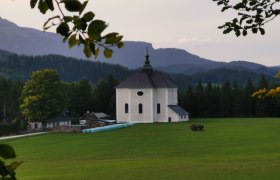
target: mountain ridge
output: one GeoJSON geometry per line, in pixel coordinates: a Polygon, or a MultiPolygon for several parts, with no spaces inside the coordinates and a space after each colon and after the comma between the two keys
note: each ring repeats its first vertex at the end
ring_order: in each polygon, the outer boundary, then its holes
{"type": "MultiPolygon", "coordinates": [[[[113,58],[110,60],[106,59],[102,54],[94,61],[104,62],[112,64],[118,64],[126,67],[130,69],[135,69],[141,67],[145,59],[145,49],[148,48],[152,65],[157,69],[170,73],[181,73],[186,75],[190,75],[220,68],[239,69],[246,71],[261,73],[271,76],[276,73],[279,68],[277,67],[270,67],[255,63],[244,61],[233,61],[228,63],[211,60],[193,54],[183,49],[171,48],[163,48],[155,49],[151,43],[136,41],[125,41],[125,45],[123,48],[119,49],[114,48],[113,58]]],[[[0,49],[19,54],[34,55],[41,55],[56,54],[68,57],[72,57],[80,59],[86,59],[80,46],[78,47],[68,48],[68,44],[62,42],[62,37],[54,33],[48,32],[44,32],[31,28],[21,27],[5,19],[0,19],[0,49]]]]}
{"type": "MultiPolygon", "coordinates": [[[[63,81],[72,82],[78,81],[85,78],[92,82],[94,84],[101,80],[106,78],[111,75],[121,81],[125,79],[133,73],[141,69],[130,70],[127,68],[120,65],[115,65],[102,62],[84,61],[80,59],[58,55],[47,55],[33,56],[19,55],[14,53],[10,53],[6,51],[0,50],[0,74],[2,77],[24,81],[28,80],[29,76],[31,72],[45,68],[55,69],[58,73],[63,81]]],[[[236,83],[243,86],[247,83],[248,79],[251,79],[254,84],[258,83],[262,75],[255,72],[246,72],[246,71],[221,68],[199,73],[193,75],[173,74],[166,73],[166,75],[174,81],[178,86],[180,90],[186,88],[190,85],[194,85],[199,82],[204,83],[210,82],[216,84],[221,84],[227,81],[236,83]]],[[[268,82],[280,83],[280,80],[267,75],[265,77],[268,82]]]]}

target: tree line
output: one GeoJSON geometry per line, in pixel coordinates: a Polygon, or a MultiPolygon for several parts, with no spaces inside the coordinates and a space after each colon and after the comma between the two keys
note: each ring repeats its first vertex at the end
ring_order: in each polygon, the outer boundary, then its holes
{"type": "MultiPolygon", "coordinates": [[[[246,85],[240,85],[236,83],[232,83],[227,81],[221,84],[205,83],[200,82],[187,88],[180,90],[178,95],[179,101],[179,105],[191,113],[191,117],[273,117],[280,116],[280,97],[273,98],[271,97],[260,98],[252,97],[252,94],[260,88],[272,88],[278,84],[271,85],[263,75],[256,86],[249,78],[246,85]]],[[[87,111],[102,112],[109,114],[114,119],[116,106],[115,97],[115,90],[114,88],[120,81],[111,75],[95,84],[86,79],[74,82],[66,82],[62,81],[54,87],[54,91],[58,91],[57,96],[53,99],[59,99],[60,106],[60,110],[66,109],[70,111],[72,116],[78,119],[81,115],[87,111]]],[[[0,115],[1,122],[6,121],[10,122],[17,117],[19,119],[23,119],[22,112],[19,107],[23,102],[23,83],[15,80],[10,80],[0,77],[0,110],[1,108],[0,115]]],[[[46,87],[46,91],[50,91],[50,89],[46,87]]],[[[52,115],[54,117],[58,112],[52,115]]],[[[30,88],[34,90],[34,86],[30,88]]]]}
{"type": "Polygon", "coordinates": [[[264,98],[252,97],[253,93],[259,89],[267,88],[266,89],[275,87],[278,84],[270,85],[263,75],[256,86],[255,86],[249,78],[245,86],[238,85],[237,83],[231,83],[227,81],[221,84],[214,84],[210,83],[204,84],[199,82],[194,86],[190,86],[186,89],[179,92],[179,104],[185,109],[190,112],[192,117],[280,117],[280,97],[266,97],[264,98]]]}
{"type": "MultiPolygon", "coordinates": [[[[109,114],[115,119],[115,91],[114,87],[118,84],[118,80],[111,75],[95,84],[90,83],[86,78],[76,82],[65,82],[63,81],[53,89],[58,92],[54,98],[55,99],[59,99],[59,108],[57,107],[60,110],[68,109],[71,113],[72,117],[78,119],[81,115],[87,111],[103,112],[109,114]]],[[[0,124],[4,122],[11,122],[15,119],[23,119],[22,112],[19,105],[23,103],[22,97],[24,93],[23,88],[24,84],[22,82],[14,80],[8,80],[2,77],[0,77],[0,118],[0,124]]],[[[48,87],[45,92],[50,91],[48,87]]],[[[52,115],[54,118],[58,113],[52,115]]],[[[43,95],[39,95],[38,97],[42,98],[43,95]]],[[[34,84],[31,88],[34,89],[34,84]]]]}

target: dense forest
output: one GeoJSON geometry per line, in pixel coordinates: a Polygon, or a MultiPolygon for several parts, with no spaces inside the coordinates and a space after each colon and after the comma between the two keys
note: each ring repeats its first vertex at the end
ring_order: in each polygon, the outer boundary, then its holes
{"type": "MultiPolygon", "coordinates": [[[[220,85],[210,83],[204,84],[199,82],[195,85],[179,91],[179,104],[190,113],[192,117],[273,117],[280,116],[280,98],[273,98],[269,97],[262,99],[252,97],[253,92],[260,88],[266,88],[271,87],[263,75],[256,87],[249,78],[245,87],[235,83],[231,83],[227,81],[220,85]]],[[[72,116],[78,118],[88,110],[98,112],[105,112],[115,118],[115,91],[114,87],[120,82],[112,76],[109,76],[95,84],[85,79],[75,82],[63,82],[63,88],[65,100],[65,107],[71,112],[72,116]]],[[[17,117],[21,118],[21,114],[19,108],[21,90],[22,92],[23,83],[15,80],[8,80],[1,77],[0,80],[0,120],[11,121],[17,117]]]]}
{"type": "MultiPolygon", "coordinates": [[[[44,68],[55,69],[63,82],[65,98],[65,106],[71,113],[73,117],[79,117],[88,110],[98,112],[105,112],[115,118],[115,91],[114,87],[121,81],[137,70],[130,70],[118,65],[112,65],[104,63],[87,61],[55,55],[41,56],[27,56],[14,54],[0,50],[0,121],[11,121],[17,117],[21,119],[21,114],[19,107],[21,101],[20,97],[23,87],[31,72],[44,68]]],[[[192,117],[269,117],[280,116],[280,102],[279,98],[270,98],[258,99],[252,97],[253,92],[261,88],[266,88],[275,87],[279,82],[275,78],[254,73],[223,69],[218,69],[204,73],[188,76],[177,74],[171,74],[167,75],[179,86],[179,104],[190,113],[192,117]]]]}
{"type": "Polygon", "coordinates": [[[236,83],[231,83],[227,81],[220,85],[217,85],[209,83],[205,84],[199,83],[194,86],[190,86],[185,90],[179,92],[179,104],[185,109],[190,112],[192,117],[280,117],[280,97],[268,97],[262,98],[252,97],[252,94],[259,89],[264,88],[274,87],[277,85],[270,85],[267,81],[263,75],[259,81],[258,85],[254,85],[249,78],[245,86],[241,86],[236,83]]]}

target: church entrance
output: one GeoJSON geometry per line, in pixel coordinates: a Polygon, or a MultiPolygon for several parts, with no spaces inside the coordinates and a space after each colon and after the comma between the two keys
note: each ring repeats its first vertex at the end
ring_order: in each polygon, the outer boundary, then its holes
{"type": "Polygon", "coordinates": [[[169,117],[168,120],[169,123],[171,123],[171,117],[169,117]]]}

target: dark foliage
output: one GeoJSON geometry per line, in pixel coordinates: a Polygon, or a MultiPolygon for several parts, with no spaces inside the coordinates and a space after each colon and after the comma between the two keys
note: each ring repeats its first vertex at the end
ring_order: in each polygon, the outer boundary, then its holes
{"type": "Polygon", "coordinates": [[[32,72],[38,70],[45,68],[54,69],[57,71],[60,76],[61,80],[68,82],[77,81],[85,78],[92,82],[92,83],[96,83],[105,77],[107,77],[111,74],[118,79],[124,79],[133,72],[119,65],[112,65],[104,63],[87,61],[58,55],[32,56],[19,55],[11,53],[7,54],[0,51],[0,71],[1,75],[7,78],[21,80],[26,81],[32,72]]]}
{"type": "Polygon", "coordinates": [[[178,98],[179,96],[179,105],[191,113],[192,117],[280,117],[280,97],[271,98],[273,97],[268,97],[261,99],[256,98],[251,95],[257,90],[264,87],[274,87],[278,85],[276,84],[270,85],[263,76],[259,81],[259,85],[254,86],[250,78],[245,86],[238,85],[234,83],[227,82],[227,81],[220,85],[208,83],[207,85],[199,83],[193,87],[189,86],[186,90],[180,92],[178,98]]]}
{"type": "Polygon", "coordinates": [[[9,124],[0,124],[0,136],[8,135],[17,134],[19,133],[20,128],[20,124],[17,122],[9,124]]]}
{"type": "Polygon", "coordinates": [[[265,30],[263,27],[265,24],[275,19],[280,13],[279,4],[280,0],[242,0],[238,1],[226,0],[212,0],[216,2],[218,6],[222,6],[222,12],[229,10],[233,10],[237,12],[237,16],[231,21],[227,22],[223,25],[218,28],[223,29],[223,33],[226,34],[232,32],[234,32],[237,37],[241,35],[246,36],[250,31],[255,34],[259,32],[261,35],[265,35],[265,30]]]}
{"type": "Polygon", "coordinates": [[[191,130],[194,131],[204,131],[204,126],[202,125],[198,125],[200,124],[196,125],[198,124],[192,124],[190,127],[191,130]]]}

